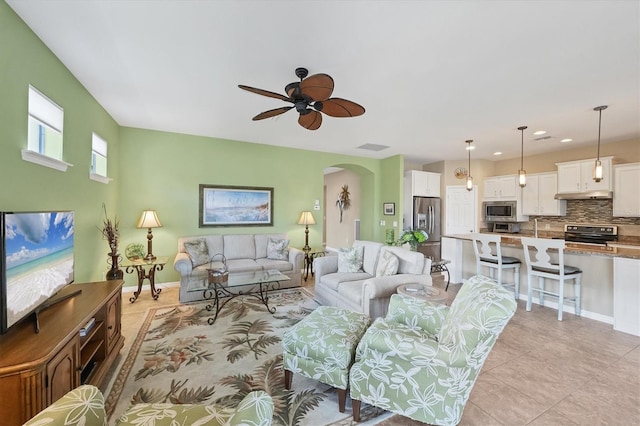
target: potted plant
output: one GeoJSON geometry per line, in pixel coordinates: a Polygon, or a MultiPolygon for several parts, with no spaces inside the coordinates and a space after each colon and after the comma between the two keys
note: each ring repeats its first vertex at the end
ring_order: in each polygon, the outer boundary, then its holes
{"type": "Polygon", "coordinates": [[[397,245],[401,246],[408,243],[412,251],[417,251],[417,244],[425,242],[428,238],[428,234],[423,230],[405,230],[398,241],[397,240],[397,245]]]}

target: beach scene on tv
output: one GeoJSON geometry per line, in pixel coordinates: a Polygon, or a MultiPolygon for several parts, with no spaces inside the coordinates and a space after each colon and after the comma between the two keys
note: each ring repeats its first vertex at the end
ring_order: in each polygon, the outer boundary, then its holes
{"type": "Polygon", "coordinates": [[[6,278],[7,312],[7,328],[24,317],[62,288],[73,281],[74,265],[73,258],[74,212],[49,212],[47,213],[7,213],[5,218],[6,278]]]}

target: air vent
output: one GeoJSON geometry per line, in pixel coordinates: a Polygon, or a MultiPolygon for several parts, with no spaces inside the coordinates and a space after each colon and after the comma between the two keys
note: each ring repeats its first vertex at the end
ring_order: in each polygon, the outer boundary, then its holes
{"type": "Polygon", "coordinates": [[[547,140],[553,138],[552,136],[540,136],[542,137],[534,138],[535,141],[547,140]]]}
{"type": "Polygon", "coordinates": [[[385,149],[389,148],[389,146],[375,144],[367,143],[356,148],[361,149],[373,151],[381,151],[385,149]]]}

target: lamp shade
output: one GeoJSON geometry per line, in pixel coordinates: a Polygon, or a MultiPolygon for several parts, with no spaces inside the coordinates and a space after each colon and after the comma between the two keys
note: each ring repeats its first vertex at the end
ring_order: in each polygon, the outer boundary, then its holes
{"type": "Polygon", "coordinates": [[[137,223],[136,228],[152,228],[163,227],[159,220],[157,214],[155,210],[144,210],[141,216],[137,223]]]}
{"type": "Polygon", "coordinates": [[[298,222],[299,225],[315,225],[316,223],[314,218],[311,212],[309,211],[303,211],[298,222]]]}

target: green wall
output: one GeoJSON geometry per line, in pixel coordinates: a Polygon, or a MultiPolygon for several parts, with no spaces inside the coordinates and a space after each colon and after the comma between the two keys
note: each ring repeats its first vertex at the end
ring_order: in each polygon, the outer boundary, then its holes
{"type": "Polygon", "coordinates": [[[0,101],[0,179],[2,186],[0,193],[0,211],[74,210],[75,214],[75,282],[98,281],[106,269],[106,254],[109,250],[97,227],[103,219],[101,208],[103,201],[111,211],[117,211],[117,189],[113,182],[107,185],[89,180],[91,153],[91,134],[95,131],[108,141],[109,156],[108,173],[112,178],[118,179],[118,162],[119,132],[118,125],[37,37],[2,0],[0,4],[0,101]],[[27,144],[28,88],[30,83],[64,109],[64,147],[63,160],[74,165],[63,172],[21,160],[21,151],[27,144]]]}
{"type": "MultiPolygon", "coordinates": [[[[357,170],[362,179],[361,238],[384,241],[384,229],[378,225],[382,215],[382,202],[391,201],[400,206],[401,191],[397,189],[402,180],[402,157],[380,160],[148,130],[120,127],[53,54],[4,2],[0,1],[0,157],[0,178],[4,184],[0,196],[0,211],[71,210],[75,212],[76,282],[101,280],[108,268],[106,255],[109,250],[98,229],[103,220],[102,203],[106,204],[110,216],[119,218],[121,234],[120,253],[131,241],[146,244],[146,230],[134,228],[143,209],[155,208],[164,227],[154,230],[153,253],[172,258],[165,269],[157,274],[157,283],[176,281],[180,278],[172,266],[179,236],[219,233],[287,233],[295,247],[304,245],[304,228],[296,223],[301,211],[313,209],[314,200],[323,198],[323,170],[333,165],[357,170]],[[203,184],[274,187],[274,225],[270,227],[224,228],[198,228],[199,186],[203,184]],[[75,165],[64,172],[23,161],[20,153],[27,145],[28,87],[30,83],[64,108],[64,161],[75,165]],[[89,179],[92,131],[108,141],[108,175],[115,180],[106,185],[89,179]]],[[[310,230],[314,239],[319,242],[322,231],[321,224],[310,230]]],[[[126,285],[135,285],[135,277],[125,273],[126,285]]]]}
{"type": "MultiPolygon", "coordinates": [[[[389,164],[402,167],[401,156],[392,161],[372,159],[195,136],[130,128],[121,128],[120,177],[118,184],[122,242],[123,247],[132,242],[146,243],[146,230],[134,228],[141,211],[148,208],[156,209],[163,227],[153,231],[153,251],[155,255],[175,256],[177,249],[177,237],[189,235],[243,233],[287,233],[293,246],[304,246],[304,227],[296,224],[301,211],[313,209],[314,200],[323,198],[323,170],[332,165],[358,171],[362,180],[361,218],[362,238],[383,241],[384,233],[377,224],[383,213],[379,188],[395,188],[403,170],[392,170],[389,164]],[[199,184],[274,187],[274,225],[269,227],[214,227],[198,228],[199,184]]],[[[158,282],[178,281],[180,276],[173,270],[172,262],[157,275],[158,282]]],[[[320,223],[310,229],[312,239],[319,240],[323,230],[320,223]]],[[[131,277],[127,277],[127,283],[133,284],[131,277]]],[[[398,198],[402,191],[397,191],[394,197],[398,198]]]]}

